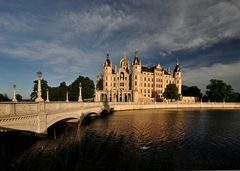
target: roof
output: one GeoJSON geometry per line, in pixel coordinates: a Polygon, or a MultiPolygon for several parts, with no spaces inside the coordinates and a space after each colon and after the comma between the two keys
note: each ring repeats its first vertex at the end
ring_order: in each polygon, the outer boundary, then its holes
{"type": "Polygon", "coordinates": [[[154,72],[154,67],[150,68],[146,67],[147,66],[142,66],[142,71],[145,72],[154,72]]]}
{"type": "Polygon", "coordinates": [[[181,70],[180,66],[177,64],[174,69],[174,72],[180,72],[181,70]]]}

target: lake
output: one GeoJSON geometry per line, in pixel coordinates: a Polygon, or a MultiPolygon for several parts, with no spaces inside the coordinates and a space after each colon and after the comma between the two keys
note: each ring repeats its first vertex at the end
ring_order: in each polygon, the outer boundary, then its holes
{"type": "Polygon", "coordinates": [[[125,138],[131,140],[138,152],[138,156],[148,163],[156,166],[156,168],[163,163],[172,165],[176,169],[240,169],[240,110],[188,110],[176,109],[172,110],[162,109],[152,109],[148,110],[117,111],[104,117],[88,119],[80,127],[76,124],[71,124],[59,123],[49,129],[49,138],[41,139],[21,133],[7,133],[1,134],[1,155],[8,156],[9,159],[25,150],[37,148],[50,148],[62,142],[74,139],[75,137],[83,135],[88,130],[95,130],[100,133],[108,133],[112,131],[119,135],[124,135],[125,138]]]}

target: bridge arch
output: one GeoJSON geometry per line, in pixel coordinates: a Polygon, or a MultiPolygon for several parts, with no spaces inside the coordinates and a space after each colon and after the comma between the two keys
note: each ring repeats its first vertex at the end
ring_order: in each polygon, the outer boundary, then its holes
{"type": "Polygon", "coordinates": [[[81,114],[77,114],[77,113],[75,114],[67,114],[59,116],[56,117],[48,121],[46,126],[46,130],[51,126],[60,121],[66,120],[70,119],[68,120],[73,119],[77,119],[81,120],[83,116],[82,112],[81,114]]]}

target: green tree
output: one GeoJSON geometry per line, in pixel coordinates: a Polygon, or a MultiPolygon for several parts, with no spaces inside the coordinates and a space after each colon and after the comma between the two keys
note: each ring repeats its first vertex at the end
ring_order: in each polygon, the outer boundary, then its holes
{"type": "Polygon", "coordinates": [[[182,88],[182,95],[185,96],[192,96],[202,98],[202,97],[201,88],[200,90],[197,86],[193,86],[189,87],[185,85],[183,85],[182,88]]]}
{"type": "Polygon", "coordinates": [[[22,101],[22,96],[20,94],[16,94],[16,97],[17,101],[22,101]]]}
{"type": "MultiPolygon", "coordinates": [[[[42,97],[45,101],[46,99],[46,92],[49,87],[47,81],[43,79],[42,81],[41,79],[41,85],[42,93],[42,97]]],[[[38,82],[39,81],[35,80],[34,83],[33,91],[30,96],[30,98],[33,102],[37,97],[37,90],[38,84],[37,86],[38,82]]]]}
{"type": "Polygon", "coordinates": [[[208,84],[206,88],[207,89],[206,93],[207,97],[210,101],[218,102],[227,101],[234,101],[234,94],[235,94],[231,85],[226,84],[225,82],[221,80],[212,79],[211,78],[209,86],[208,84]]]}
{"type": "Polygon", "coordinates": [[[6,93],[4,94],[0,94],[0,101],[10,101],[10,100],[6,93]]]}
{"type": "Polygon", "coordinates": [[[173,99],[177,100],[179,98],[178,89],[176,85],[177,84],[168,84],[163,94],[164,98],[169,99],[171,99],[171,102],[173,99]]]}
{"type": "Polygon", "coordinates": [[[79,76],[78,78],[69,85],[69,100],[76,101],[78,100],[79,94],[79,83],[81,83],[82,87],[82,97],[83,99],[92,98],[94,95],[94,82],[90,79],[87,77],[79,76]]]}

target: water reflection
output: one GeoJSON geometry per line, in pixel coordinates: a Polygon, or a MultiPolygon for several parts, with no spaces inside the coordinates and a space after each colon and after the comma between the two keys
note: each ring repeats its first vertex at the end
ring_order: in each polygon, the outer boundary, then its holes
{"type": "Polygon", "coordinates": [[[114,131],[119,135],[123,135],[130,141],[134,143],[137,151],[141,153],[141,156],[145,161],[157,166],[162,163],[167,163],[173,166],[173,168],[184,169],[240,169],[239,161],[240,155],[240,110],[172,110],[154,109],[152,110],[137,110],[116,112],[103,118],[91,119],[80,126],[76,124],[64,123],[60,122],[49,129],[49,137],[41,140],[32,138],[27,142],[20,143],[16,143],[17,137],[11,136],[11,138],[1,135],[1,148],[2,156],[7,154],[7,156],[15,155],[21,151],[17,149],[26,150],[28,145],[28,150],[32,150],[35,148],[51,148],[64,142],[75,140],[85,134],[86,130],[97,130],[98,132],[107,133],[114,131]],[[14,153],[14,148],[17,152],[14,153]]]}

